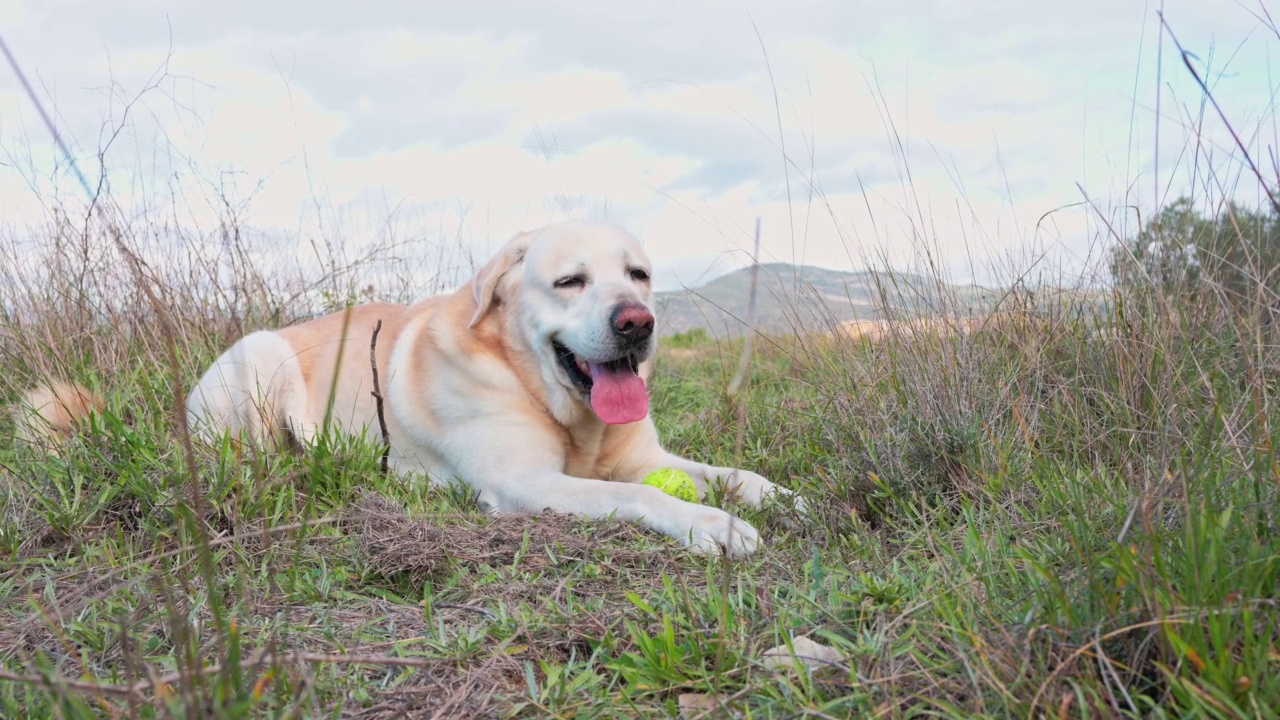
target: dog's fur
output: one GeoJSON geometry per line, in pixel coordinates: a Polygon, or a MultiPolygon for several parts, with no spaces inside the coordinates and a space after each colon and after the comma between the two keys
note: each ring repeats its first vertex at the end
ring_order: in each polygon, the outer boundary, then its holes
{"type": "Polygon", "coordinates": [[[16,438],[21,442],[41,446],[56,452],[66,443],[91,413],[103,411],[104,403],[100,396],[79,385],[60,381],[32,389],[23,394],[12,411],[14,420],[16,438]]]}
{"type": "Polygon", "coordinates": [[[393,465],[400,471],[426,472],[433,481],[461,480],[476,490],[481,507],[498,512],[552,510],[598,518],[611,515],[642,523],[701,551],[723,550],[735,555],[753,552],[759,543],[756,529],[723,510],[677,499],[641,482],[650,471],[669,466],[689,473],[702,496],[717,478],[748,503],[757,504],[770,492],[788,492],[753,472],[706,465],[665,452],[635,377],[648,380],[655,350],[649,261],[637,239],[614,226],[574,222],[551,225],[515,236],[459,291],[411,305],[369,304],[283,329],[249,333],[217,359],[187,396],[188,420],[198,436],[212,441],[225,433],[258,443],[290,439],[307,446],[327,424],[330,431],[379,437],[370,358],[371,335],[377,322],[376,360],[393,465]],[[603,412],[614,424],[607,424],[593,407],[589,381],[571,369],[617,372],[625,386],[598,379],[593,388],[624,387],[634,391],[622,405],[603,412]]]}

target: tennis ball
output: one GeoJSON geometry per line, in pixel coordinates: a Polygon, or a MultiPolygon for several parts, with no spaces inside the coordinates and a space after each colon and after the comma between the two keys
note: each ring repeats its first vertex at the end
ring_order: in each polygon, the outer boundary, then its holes
{"type": "Polygon", "coordinates": [[[669,495],[688,502],[698,502],[696,487],[691,477],[685,472],[671,468],[659,468],[647,474],[642,484],[655,487],[669,495]]]}

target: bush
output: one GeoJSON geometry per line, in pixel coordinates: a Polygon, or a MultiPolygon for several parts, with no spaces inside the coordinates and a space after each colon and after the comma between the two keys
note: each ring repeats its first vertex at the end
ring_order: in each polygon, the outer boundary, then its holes
{"type": "Polygon", "coordinates": [[[1144,223],[1138,235],[1113,249],[1111,267],[1113,279],[1119,288],[1129,290],[1149,290],[1178,295],[1203,292],[1218,294],[1229,306],[1238,309],[1255,305],[1263,294],[1268,305],[1277,293],[1277,270],[1280,266],[1280,216],[1262,209],[1251,209],[1233,202],[1222,205],[1216,214],[1210,215],[1197,208],[1191,198],[1183,196],[1144,223]]]}

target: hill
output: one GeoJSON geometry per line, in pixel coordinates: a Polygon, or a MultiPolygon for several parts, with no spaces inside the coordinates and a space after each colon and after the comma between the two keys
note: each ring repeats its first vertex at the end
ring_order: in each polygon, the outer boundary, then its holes
{"type": "MultiPolygon", "coordinates": [[[[785,334],[800,330],[812,332],[829,330],[847,321],[882,318],[886,315],[928,315],[939,307],[973,306],[975,310],[995,295],[993,291],[975,286],[951,285],[915,274],[866,271],[851,272],[782,263],[760,264],[755,327],[765,334],[785,334]]],[[[737,337],[745,333],[750,296],[751,268],[744,268],[715,279],[697,288],[657,293],[659,334],[666,335],[702,328],[717,337],[737,337]]]]}

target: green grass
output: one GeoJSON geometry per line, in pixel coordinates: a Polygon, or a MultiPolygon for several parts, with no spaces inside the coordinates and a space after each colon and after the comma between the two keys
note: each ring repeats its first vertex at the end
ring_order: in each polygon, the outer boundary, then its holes
{"type": "MultiPolygon", "coordinates": [[[[669,448],[707,461],[752,468],[804,494],[814,510],[805,517],[784,506],[739,510],[762,530],[764,550],[742,563],[699,557],[635,526],[545,515],[494,519],[478,513],[464,487],[432,487],[379,475],[377,448],[357,443],[326,445],[302,456],[197,450],[197,489],[170,420],[172,373],[159,363],[124,363],[78,375],[107,391],[111,410],[59,456],[7,444],[0,452],[0,665],[0,717],[396,717],[672,717],[682,693],[718,694],[726,707],[705,717],[1276,717],[1280,693],[1275,385],[1260,368],[1241,326],[1139,306],[1126,333],[1098,332],[1109,323],[1062,310],[970,335],[891,337],[877,344],[840,344],[806,337],[759,343],[746,394],[724,394],[741,348],[690,336],[661,356],[652,409],[669,448]],[[769,670],[763,652],[802,634],[839,650],[845,661],[816,669],[769,670]]],[[[188,380],[217,341],[208,341],[182,371],[188,380]]]]}

